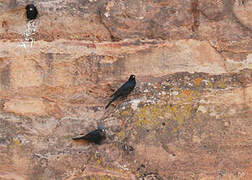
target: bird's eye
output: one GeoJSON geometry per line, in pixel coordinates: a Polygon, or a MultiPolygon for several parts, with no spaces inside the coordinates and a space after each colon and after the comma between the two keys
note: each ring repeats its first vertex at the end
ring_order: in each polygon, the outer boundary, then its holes
{"type": "Polygon", "coordinates": [[[33,11],[33,8],[30,8],[30,11],[33,11]]]}

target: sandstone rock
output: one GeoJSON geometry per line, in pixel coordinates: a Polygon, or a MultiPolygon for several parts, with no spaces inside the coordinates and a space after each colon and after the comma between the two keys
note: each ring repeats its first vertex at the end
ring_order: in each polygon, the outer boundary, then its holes
{"type": "MultiPolygon", "coordinates": [[[[93,44],[60,41],[47,44],[43,42],[36,42],[32,48],[19,46],[14,43],[7,43],[1,47],[3,52],[7,52],[8,55],[4,61],[6,67],[3,67],[2,74],[6,76],[5,79],[12,79],[5,83],[14,88],[36,87],[45,84],[56,86],[64,86],[68,87],[74,85],[81,85],[84,79],[93,82],[97,82],[105,80],[114,74],[120,77],[125,77],[133,73],[140,76],[163,76],[170,73],[185,71],[194,72],[204,72],[218,74],[226,72],[224,60],[207,41],[185,40],[179,41],[167,42],[159,41],[161,42],[143,41],[139,42],[131,41],[123,43],[101,43],[95,44],[95,49],[91,45],[93,44]],[[114,46],[117,48],[106,50],[114,46]],[[128,44],[128,47],[125,47],[124,43],[128,44]],[[15,50],[13,53],[9,49],[15,50]],[[43,53],[48,50],[48,53],[43,53]],[[29,59],[29,53],[31,56],[29,59]]],[[[241,68],[246,68],[246,65],[241,68]]],[[[237,70],[241,69],[239,66],[237,70]]],[[[232,69],[234,72],[236,69],[232,69]]]]}
{"type": "Polygon", "coordinates": [[[159,38],[164,39],[168,39],[189,38],[191,34],[191,26],[193,22],[192,15],[190,12],[191,5],[189,1],[156,1],[150,2],[142,1],[134,2],[131,0],[125,1],[110,1],[104,5],[101,12],[102,20],[104,24],[109,30],[114,40],[129,38],[145,38],[154,39],[159,38]]]}
{"type": "Polygon", "coordinates": [[[46,115],[45,106],[42,100],[40,99],[12,99],[4,103],[4,109],[6,112],[10,112],[22,115],[30,115],[28,114],[34,115],[32,114],[39,116],[46,115]]]}
{"type": "MultiPolygon", "coordinates": [[[[236,4],[233,9],[235,14],[237,17],[241,22],[245,26],[249,29],[252,30],[252,24],[250,20],[252,17],[252,2],[250,1],[243,1],[243,3],[242,4],[236,3],[236,4]]],[[[239,2],[238,0],[237,2],[239,2]]]]}
{"type": "Polygon", "coordinates": [[[168,43],[159,48],[152,48],[143,50],[136,54],[131,54],[125,58],[124,65],[126,71],[131,71],[135,74],[144,75],[162,76],[171,73],[184,71],[193,72],[205,72],[217,74],[226,72],[223,62],[222,57],[210,46],[208,42],[200,42],[192,40],[186,41],[178,41],[174,43],[168,43]],[[204,62],[201,60],[204,59],[204,62]]]}
{"type": "Polygon", "coordinates": [[[189,1],[179,0],[166,1],[162,0],[145,1],[121,0],[91,0],[87,1],[65,0],[34,1],[39,11],[39,17],[34,23],[27,24],[24,14],[25,0],[0,0],[0,179],[140,179],[239,179],[250,180],[252,156],[251,152],[252,140],[251,110],[252,106],[251,64],[252,50],[251,27],[251,2],[240,0],[193,0],[189,1]],[[125,99],[116,101],[107,111],[103,110],[111,93],[127,80],[130,74],[136,74],[137,88],[125,99]],[[100,123],[106,128],[107,138],[100,146],[84,143],[74,143],[71,137],[95,130],[100,123]]]}

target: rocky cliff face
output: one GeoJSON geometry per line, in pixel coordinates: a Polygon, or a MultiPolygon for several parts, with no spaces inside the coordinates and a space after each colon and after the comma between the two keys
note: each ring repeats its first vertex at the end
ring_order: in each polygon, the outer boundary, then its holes
{"type": "Polygon", "coordinates": [[[205,180],[220,179],[239,179],[248,180],[252,179],[252,124],[251,120],[252,96],[252,1],[248,0],[85,0],[39,0],[35,2],[39,12],[39,18],[33,23],[26,23],[25,10],[26,1],[18,0],[0,0],[0,148],[0,179],[66,179],[70,180],[91,179],[197,179],[205,180]],[[131,74],[136,74],[137,86],[128,98],[117,101],[107,110],[103,110],[111,95],[131,74]],[[71,140],[73,136],[91,131],[96,128],[98,124],[104,124],[108,136],[101,146],[84,143],[76,143],[71,140]]]}

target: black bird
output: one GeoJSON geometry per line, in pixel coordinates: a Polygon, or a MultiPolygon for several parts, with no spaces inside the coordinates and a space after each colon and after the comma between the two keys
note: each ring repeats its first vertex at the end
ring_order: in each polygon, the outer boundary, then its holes
{"type": "Polygon", "coordinates": [[[26,7],[26,14],[28,21],[32,20],[37,18],[38,13],[37,9],[34,4],[28,4],[26,7]]]}
{"type": "Polygon", "coordinates": [[[74,140],[85,140],[92,143],[99,144],[105,139],[106,139],[105,131],[104,128],[97,127],[99,128],[95,130],[90,132],[87,134],[83,136],[80,136],[72,138],[74,140]]]}
{"type": "Polygon", "coordinates": [[[131,75],[126,83],[123,84],[116,92],[111,95],[111,97],[113,97],[110,102],[109,102],[105,108],[106,110],[109,107],[111,103],[120,97],[127,97],[134,88],[136,84],[135,75],[131,75]]]}

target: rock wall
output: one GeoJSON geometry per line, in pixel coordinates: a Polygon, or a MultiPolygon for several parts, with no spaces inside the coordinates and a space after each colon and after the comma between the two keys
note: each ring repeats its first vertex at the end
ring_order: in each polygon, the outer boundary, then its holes
{"type": "Polygon", "coordinates": [[[29,2],[20,0],[0,0],[0,155],[0,179],[27,179],[31,180],[66,179],[70,180],[85,179],[196,179],[204,180],[221,179],[237,179],[248,180],[252,179],[252,124],[251,120],[252,98],[252,0],[81,0],[39,0],[34,2],[39,12],[39,18],[32,23],[27,23],[25,15],[25,5],[29,2]],[[131,74],[136,74],[137,86],[128,98],[116,101],[108,110],[103,110],[110,96],[131,74]],[[96,129],[98,124],[103,124],[106,129],[107,138],[100,146],[86,143],[75,143],[70,139],[74,136],[96,129]]]}

